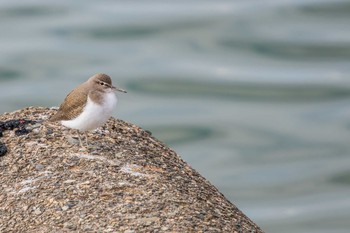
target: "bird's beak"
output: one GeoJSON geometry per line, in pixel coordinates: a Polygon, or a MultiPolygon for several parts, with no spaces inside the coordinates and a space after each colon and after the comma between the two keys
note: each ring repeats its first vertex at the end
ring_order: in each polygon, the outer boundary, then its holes
{"type": "Polygon", "coordinates": [[[121,92],[126,93],[128,92],[120,88],[113,86],[111,86],[112,90],[121,92]]]}

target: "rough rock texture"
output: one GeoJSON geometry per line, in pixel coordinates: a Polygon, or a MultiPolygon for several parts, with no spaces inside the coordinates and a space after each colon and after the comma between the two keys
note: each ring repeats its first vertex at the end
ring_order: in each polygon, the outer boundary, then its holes
{"type": "Polygon", "coordinates": [[[111,119],[101,128],[88,134],[90,146],[86,149],[80,147],[76,138],[77,132],[66,128],[57,123],[50,123],[45,121],[55,110],[32,107],[0,115],[0,122],[12,119],[23,119],[39,121],[39,123],[25,125],[30,132],[23,135],[16,135],[14,130],[5,130],[0,140],[7,146],[7,153],[0,158],[0,232],[153,232],[261,232],[263,231],[231,203],[213,186],[185,162],[173,151],[139,127],[120,120],[111,119]]]}

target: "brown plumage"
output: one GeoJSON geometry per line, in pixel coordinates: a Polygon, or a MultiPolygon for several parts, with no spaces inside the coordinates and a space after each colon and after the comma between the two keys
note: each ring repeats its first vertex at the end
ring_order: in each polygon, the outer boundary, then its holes
{"type": "Polygon", "coordinates": [[[111,79],[108,75],[99,73],[93,76],[70,92],[66,97],[63,102],[60,106],[56,114],[50,117],[49,121],[54,122],[52,121],[70,120],[78,117],[83,110],[85,106],[89,93],[92,94],[90,98],[96,102],[98,102],[100,91],[99,89],[103,90],[103,86],[96,84],[101,84],[101,81],[112,88],[111,79]],[[93,93],[90,92],[91,88],[94,84],[97,88],[93,93]]]}

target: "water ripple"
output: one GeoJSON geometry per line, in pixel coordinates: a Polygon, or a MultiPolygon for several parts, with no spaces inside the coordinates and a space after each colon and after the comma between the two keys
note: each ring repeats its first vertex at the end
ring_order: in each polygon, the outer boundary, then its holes
{"type": "Polygon", "coordinates": [[[11,7],[0,9],[0,18],[8,19],[11,18],[16,18],[20,17],[21,18],[30,17],[51,16],[54,14],[61,14],[67,12],[67,10],[61,7],[53,6],[18,6],[16,7],[11,7]]]}
{"type": "Polygon", "coordinates": [[[331,2],[333,3],[315,4],[304,5],[300,7],[299,6],[299,10],[308,14],[319,15],[323,17],[326,16],[338,17],[343,16],[349,17],[350,9],[350,3],[348,2],[331,2]]]}
{"type": "Polygon", "coordinates": [[[277,57],[281,57],[285,59],[291,59],[306,60],[310,59],[319,60],[342,59],[346,58],[350,59],[350,43],[321,43],[314,42],[310,43],[304,42],[300,43],[284,41],[274,41],[270,42],[264,41],[242,41],[231,39],[222,39],[219,43],[222,47],[234,50],[239,49],[251,50],[259,54],[260,54],[277,58],[277,57]]]}
{"type": "Polygon", "coordinates": [[[167,143],[171,145],[186,143],[204,139],[211,137],[217,133],[214,129],[203,126],[183,125],[179,125],[173,126],[175,125],[163,126],[165,125],[161,126],[157,126],[151,127],[152,129],[152,134],[156,135],[156,137],[160,138],[167,143]]]}
{"type": "Polygon", "coordinates": [[[241,82],[219,83],[204,81],[185,80],[149,78],[149,79],[130,81],[127,89],[154,95],[171,96],[184,96],[182,95],[197,97],[220,98],[241,100],[258,101],[294,102],[322,101],[346,98],[350,98],[350,89],[346,87],[321,85],[285,84],[279,84],[273,83],[269,84],[265,83],[247,83],[241,82]]]}
{"type": "Polygon", "coordinates": [[[17,71],[8,69],[0,68],[0,81],[5,80],[11,80],[15,78],[18,78],[20,75],[21,74],[17,71]]]}

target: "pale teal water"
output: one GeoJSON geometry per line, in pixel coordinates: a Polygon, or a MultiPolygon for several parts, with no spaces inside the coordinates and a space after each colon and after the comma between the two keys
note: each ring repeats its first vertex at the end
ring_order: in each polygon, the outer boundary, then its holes
{"type": "Polygon", "coordinates": [[[0,112],[11,111],[30,105],[50,106],[57,105],[71,89],[94,73],[104,72],[112,76],[116,84],[128,90],[128,94],[122,95],[115,116],[151,130],[155,136],[167,143],[267,232],[349,232],[350,226],[350,1],[283,0],[225,1],[63,1],[55,2],[2,0],[0,4],[0,112]]]}

